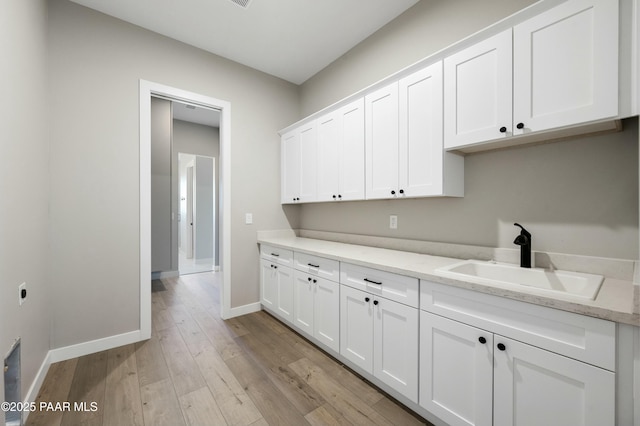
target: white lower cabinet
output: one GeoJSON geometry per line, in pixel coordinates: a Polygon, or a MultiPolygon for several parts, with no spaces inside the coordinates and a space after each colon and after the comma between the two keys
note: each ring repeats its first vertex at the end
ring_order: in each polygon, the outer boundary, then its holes
{"type": "MultiPolygon", "coordinates": [[[[616,333],[620,331],[613,322],[473,291],[327,258],[261,244],[261,302],[263,307],[285,323],[289,323],[315,343],[324,348],[418,412],[424,410],[451,426],[614,426],[616,420],[616,373],[625,374],[616,351],[616,333]]],[[[629,423],[619,416],[618,424],[629,423]]]]}
{"type": "Polygon", "coordinates": [[[289,267],[283,266],[265,259],[261,259],[261,302],[263,306],[289,323],[293,322],[293,269],[289,267]]]}
{"type": "Polygon", "coordinates": [[[418,309],[343,285],[340,290],[340,332],[341,338],[340,353],[353,363],[413,401],[418,402],[418,309]]]}
{"type": "Polygon", "coordinates": [[[494,426],[527,426],[548,425],[603,426],[615,424],[615,373],[504,337],[496,335],[494,339],[494,426]]]}
{"type": "Polygon", "coordinates": [[[497,426],[572,425],[578,426],[615,425],[615,374],[610,371],[597,367],[484,330],[430,313],[421,310],[420,317],[421,338],[420,353],[420,405],[452,426],[461,425],[493,425],[497,426]]]}
{"type": "Polygon", "coordinates": [[[335,282],[299,271],[295,271],[294,288],[294,311],[293,324],[299,329],[323,344],[337,352],[339,351],[339,334],[340,330],[339,317],[339,306],[340,302],[339,291],[339,284],[335,282]]]}
{"type": "Polygon", "coordinates": [[[493,345],[493,334],[437,315],[420,311],[420,405],[452,426],[461,425],[492,425],[493,345]]]}

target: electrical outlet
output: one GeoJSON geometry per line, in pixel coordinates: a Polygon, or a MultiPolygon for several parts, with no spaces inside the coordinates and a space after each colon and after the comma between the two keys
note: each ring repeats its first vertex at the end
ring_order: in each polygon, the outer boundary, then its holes
{"type": "Polygon", "coordinates": [[[398,225],[398,219],[397,215],[390,215],[389,228],[392,229],[397,229],[398,225]]]}
{"type": "Polygon", "coordinates": [[[18,289],[19,291],[19,304],[20,306],[25,302],[27,294],[26,286],[26,282],[22,282],[24,283],[20,284],[18,289]]]}
{"type": "Polygon", "coordinates": [[[253,218],[252,213],[246,213],[245,218],[245,224],[252,224],[253,222],[253,218]]]}

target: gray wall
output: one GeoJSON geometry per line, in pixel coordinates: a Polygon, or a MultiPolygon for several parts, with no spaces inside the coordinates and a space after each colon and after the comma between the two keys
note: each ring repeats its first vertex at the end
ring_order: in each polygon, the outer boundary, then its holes
{"type": "Polygon", "coordinates": [[[172,157],[172,112],[171,101],[152,97],[151,102],[151,250],[152,272],[169,271],[176,269],[172,267],[172,206],[171,187],[172,157]]]}
{"type": "MultiPolygon", "coordinates": [[[[219,219],[219,128],[213,127],[177,120],[173,120],[173,135],[174,147],[173,151],[174,165],[174,170],[178,170],[178,153],[185,153],[213,157],[215,164],[215,181],[214,185],[216,189],[214,204],[215,232],[216,238],[214,242],[215,261],[215,265],[219,266],[219,244],[220,238],[219,219]]],[[[180,193],[178,187],[179,183],[178,179],[174,179],[174,194],[180,193]]],[[[180,210],[177,204],[174,209],[176,211],[180,210]]],[[[177,251],[174,258],[177,259],[177,251]]],[[[175,237],[177,239],[177,229],[175,237]]],[[[176,196],[173,201],[176,202],[176,196]]],[[[177,263],[175,266],[177,270],[177,263]]]]}
{"type": "MultiPolygon", "coordinates": [[[[41,0],[5,0],[0,8],[0,91],[2,98],[0,105],[0,121],[3,134],[0,141],[0,353],[3,358],[16,338],[21,337],[22,393],[24,398],[49,349],[51,280],[48,275],[49,258],[48,253],[48,190],[49,182],[48,161],[49,151],[46,103],[47,83],[47,3],[41,0]],[[27,284],[28,296],[24,305],[18,307],[18,285],[23,282],[27,284]]],[[[4,382],[0,375],[0,400],[4,401],[4,382]]],[[[0,424],[5,422],[4,413],[0,412],[0,424]]]]}
{"type": "Polygon", "coordinates": [[[500,20],[536,2],[536,0],[496,0],[486,1],[464,0],[422,0],[304,83],[301,87],[301,112],[304,117],[364,88],[500,20]]]}
{"type": "MultiPolygon", "coordinates": [[[[595,137],[583,137],[570,141],[491,152],[467,156],[465,160],[465,197],[460,199],[425,199],[300,205],[299,227],[305,229],[510,248],[517,232],[512,222],[519,222],[532,231],[534,250],[633,259],[638,259],[638,127],[636,119],[624,121],[625,132],[595,137]],[[388,227],[390,213],[398,215],[398,229],[394,232],[388,227]]],[[[351,94],[384,77],[528,5],[531,1],[496,0],[489,2],[465,0],[423,0],[302,85],[301,100],[303,114],[307,115],[351,94]]]]}
{"type": "Polygon", "coordinates": [[[51,81],[49,106],[51,145],[51,248],[51,285],[54,290],[51,299],[54,311],[53,347],[61,347],[139,329],[139,94],[139,78],[229,101],[231,105],[231,228],[233,239],[231,250],[231,307],[241,306],[259,301],[259,275],[256,230],[287,228],[289,223],[279,204],[279,129],[295,121],[299,115],[297,86],[64,0],[49,0],[49,69],[51,81]],[[244,212],[253,212],[255,220],[251,227],[244,224],[244,212]]]}
{"type": "Polygon", "coordinates": [[[555,143],[470,155],[465,158],[465,198],[434,198],[313,204],[301,206],[300,228],[306,229],[497,247],[517,248],[512,242],[518,232],[512,223],[521,222],[533,235],[534,250],[629,259],[636,259],[638,248],[638,119],[625,120],[625,132],[555,143]],[[389,230],[389,214],[398,214],[398,230],[389,230]]]}

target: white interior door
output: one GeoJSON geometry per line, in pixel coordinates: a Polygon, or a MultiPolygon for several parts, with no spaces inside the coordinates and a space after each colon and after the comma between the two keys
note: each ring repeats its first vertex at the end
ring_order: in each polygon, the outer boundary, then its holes
{"type": "Polygon", "coordinates": [[[194,209],[193,190],[194,186],[193,181],[194,173],[193,166],[189,166],[187,169],[187,176],[186,183],[187,187],[186,196],[186,245],[185,249],[187,258],[191,260],[194,256],[194,232],[193,225],[194,221],[193,214],[194,209]]]}

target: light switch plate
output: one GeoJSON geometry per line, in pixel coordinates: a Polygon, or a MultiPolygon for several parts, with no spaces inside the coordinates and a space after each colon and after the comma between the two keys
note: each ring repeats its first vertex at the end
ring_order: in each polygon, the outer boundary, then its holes
{"type": "Polygon", "coordinates": [[[253,218],[252,213],[246,213],[245,218],[245,224],[252,224],[253,222],[253,218]]]}

